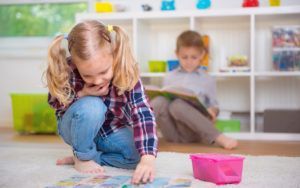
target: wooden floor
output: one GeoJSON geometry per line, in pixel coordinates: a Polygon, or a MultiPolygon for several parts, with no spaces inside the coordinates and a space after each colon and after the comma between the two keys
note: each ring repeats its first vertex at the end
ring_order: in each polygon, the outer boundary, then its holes
{"type": "MultiPolygon", "coordinates": [[[[228,151],[220,148],[216,146],[205,145],[198,143],[181,144],[175,143],[169,143],[160,138],[159,145],[159,151],[179,152],[188,153],[221,153],[232,154],[255,155],[267,155],[290,156],[300,156],[300,142],[284,141],[239,141],[239,146],[237,149],[228,151]]],[[[28,144],[44,144],[48,146],[52,144],[61,146],[65,145],[58,135],[20,135],[12,130],[11,128],[0,128],[0,144],[20,144],[24,145],[28,144]]]]}

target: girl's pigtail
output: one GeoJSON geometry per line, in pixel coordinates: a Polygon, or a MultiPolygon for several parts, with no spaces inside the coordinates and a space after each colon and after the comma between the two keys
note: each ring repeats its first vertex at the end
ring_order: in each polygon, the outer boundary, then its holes
{"type": "Polygon", "coordinates": [[[47,85],[49,89],[50,94],[58,100],[63,106],[67,106],[72,100],[73,95],[72,94],[74,93],[69,82],[70,76],[70,68],[68,64],[67,65],[66,55],[66,51],[61,45],[62,40],[64,39],[64,35],[58,35],[51,44],[48,50],[48,67],[46,71],[46,75],[47,85]]]}
{"type": "Polygon", "coordinates": [[[131,46],[130,45],[129,37],[128,36],[123,29],[117,26],[112,26],[113,31],[116,33],[114,43],[113,41],[114,46],[114,50],[113,52],[114,58],[113,67],[114,75],[113,84],[119,89],[119,93],[117,94],[122,94],[126,91],[128,91],[134,88],[134,87],[138,81],[139,77],[139,72],[137,63],[133,55],[131,46]]]}

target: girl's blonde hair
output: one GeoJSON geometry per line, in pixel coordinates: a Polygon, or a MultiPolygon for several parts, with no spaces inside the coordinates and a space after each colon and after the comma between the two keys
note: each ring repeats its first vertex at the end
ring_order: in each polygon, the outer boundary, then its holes
{"type": "Polygon", "coordinates": [[[202,51],[202,50],[206,51],[206,49],[204,43],[202,39],[202,37],[199,33],[195,31],[194,31],[189,30],[185,31],[178,36],[176,44],[176,52],[178,52],[181,46],[182,47],[195,47],[202,51]]]}
{"type": "MultiPolygon", "coordinates": [[[[96,20],[88,20],[78,24],[72,29],[67,38],[68,42],[68,49],[72,57],[75,56],[82,60],[87,60],[104,47],[108,47],[112,49],[113,61],[113,78],[112,83],[118,90],[118,94],[120,95],[127,91],[132,90],[138,81],[139,77],[138,65],[134,58],[130,44],[129,38],[125,31],[121,27],[115,26],[107,26],[96,20]]],[[[65,106],[69,104],[73,100],[74,94],[74,90],[70,84],[70,75],[72,70],[67,62],[66,50],[60,45],[65,36],[61,35],[56,37],[49,47],[48,54],[48,66],[46,73],[47,84],[51,95],[56,98],[65,106]]]]}

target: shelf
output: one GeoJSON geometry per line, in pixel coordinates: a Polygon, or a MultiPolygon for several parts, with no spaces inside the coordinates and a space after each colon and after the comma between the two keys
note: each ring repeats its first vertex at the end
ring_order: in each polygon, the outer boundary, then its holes
{"type": "Polygon", "coordinates": [[[283,77],[296,76],[300,76],[300,71],[295,71],[285,72],[275,71],[271,72],[271,71],[269,72],[257,72],[256,71],[255,76],[260,77],[279,77],[277,76],[283,77]]]}
{"type": "Polygon", "coordinates": [[[166,73],[162,72],[163,73],[154,73],[146,72],[142,72],[140,76],[143,77],[164,77],[166,73]]]}
{"type": "Polygon", "coordinates": [[[134,14],[130,13],[97,13],[78,13],[80,14],[76,14],[76,22],[78,22],[87,19],[93,19],[110,20],[114,20],[121,21],[131,20],[134,16],[134,14]]]}
{"type": "Polygon", "coordinates": [[[268,7],[248,8],[244,8],[224,9],[210,9],[198,11],[195,11],[191,12],[192,15],[197,16],[232,16],[259,15],[265,15],[284,14],[288,14],[299,13],[300,7],[300,6],[285,6],[283,7],[268,7]]]}
{"type": "Polygon", "coordinates": [[[300,47],[276,47],[271,50],[275,52],[287,51],[292,52],[296,52],[300,51],[300,47]]]}
{"type": "Polygon", "coordinates": [[[291,140],[296,141],[300,141],[300,133],[257,133],[259,132],[251,133],[247,133],[243,132],[245,133],[223,133],[226,135],[236,139],[243,140],[274,140],[279,141],[277,140],[286,141],[291,140]]]}
{"type": "MultiPolygon", "coordinates": [[[[148,62],[151,60],[163,60],[176,59],[175,51],[176,43],[176,39],[180,33],[186,30],[194,30],[204,34],[208,34],[210,38],[209,50],[210,60],[209,69],[212,72],[207,73],[215,78],[217,86],[217,91],[220,108],[229,110],[233,112],[247,112],[247,114],[235,114],[236,118],[239,119],[247,132],[233,133],[228,134],[239,139],[291,140],[300,140],[300,134],[278,133],[263,133],[256,130],[256,123],[259,118],[255,111],[261,111],[267,108],[300,107],[300,99],[298,95],[300,91],[300,71],[288,72],[272,71],[273,67],[272,60],[272,28],[283,25],[290,26],[295,26],[300,25],[300,5],[297,6],[265,7],[224,9],[190,10],[161,11],[145,12],[101,13],[83,13],[76,15],[76,22],[86,19],[98,19],[107,24],[113,24],[122,26],[129,32],[135,55],[141,71],[141,77],[150,84],[160,85],[163,78],[167,72],[153,73],[148,71],[148,62]],[[248,58],[250,72],[219,72],[220,67],[227,67],[227,57],[231,56],[237,54],[246,55],[248,58]]],[[[300,51],[296,47],[295,51],[300,51]]]]}
{"type": "Polygon", "coordinates": [[[185,24],[189,25],[189,17],[144,17],[136,19],[141,22],[144,22],[146,24],[153,25],[155,24],[168,26],[166,25],[176,25],[185,24]]]}
{"type": "MultiPolygon", "coordinates": [[[[250,77],[250,73],[249,72],[243,73],[244,72],[238,73],[230,73],[214,72],[209,72],[211,73],[207,73],[211,75],[211,76],[218,77],[250,77]]],[[[141,75],[141,77],[161,77],[165,76],[166,72],[158,73],[142,72],[141,75]]],[[[299,74],[300,76],[300,73],[299,74]]]]}
{"type": "Polygon", "coordinates": [[[209,73],[211,76],[220,77],[250,77],[251,73],[249,72],[227,72],[229,73],[225,72],[213,72],[209,73]]]}
{"type": "Polygon", "coordinates": [[[200,10],[180,11],[174,10],[176,11],[164,11],[142,12],[138,12],[104,13],[83,13],[77,14],[76,19],[87,19],[91,18],[108,19],[120,19],[125,20],[123,19],[140,18],[171,18],[196,17],[206,16],[213,17],[236,16],[255,15],[261,15],[292,14],[300,12],[300,6],[284,6],[280,7],[268,7],[248,8],[244,8],[222,9],[214,9],[200,10]]]}

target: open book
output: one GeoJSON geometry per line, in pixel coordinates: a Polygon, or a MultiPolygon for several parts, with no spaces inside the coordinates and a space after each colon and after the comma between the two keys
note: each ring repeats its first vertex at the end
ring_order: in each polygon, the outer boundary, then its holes
{"type": "Polygon", "coordinates": [[[208,111],[207,110],[206,106],[203,103],[201,98],[190,90],[180,87],[168,87],[160,88],[156,86],[151,86],[145,86],[145,90],[147,95],[150,99],[152,99],[158,96],[163,96],[170,100],[173,100],[177,98],[184,100],[189,103],[201,112],[202,114],[211,119],[212,118],[208,111]]]}

